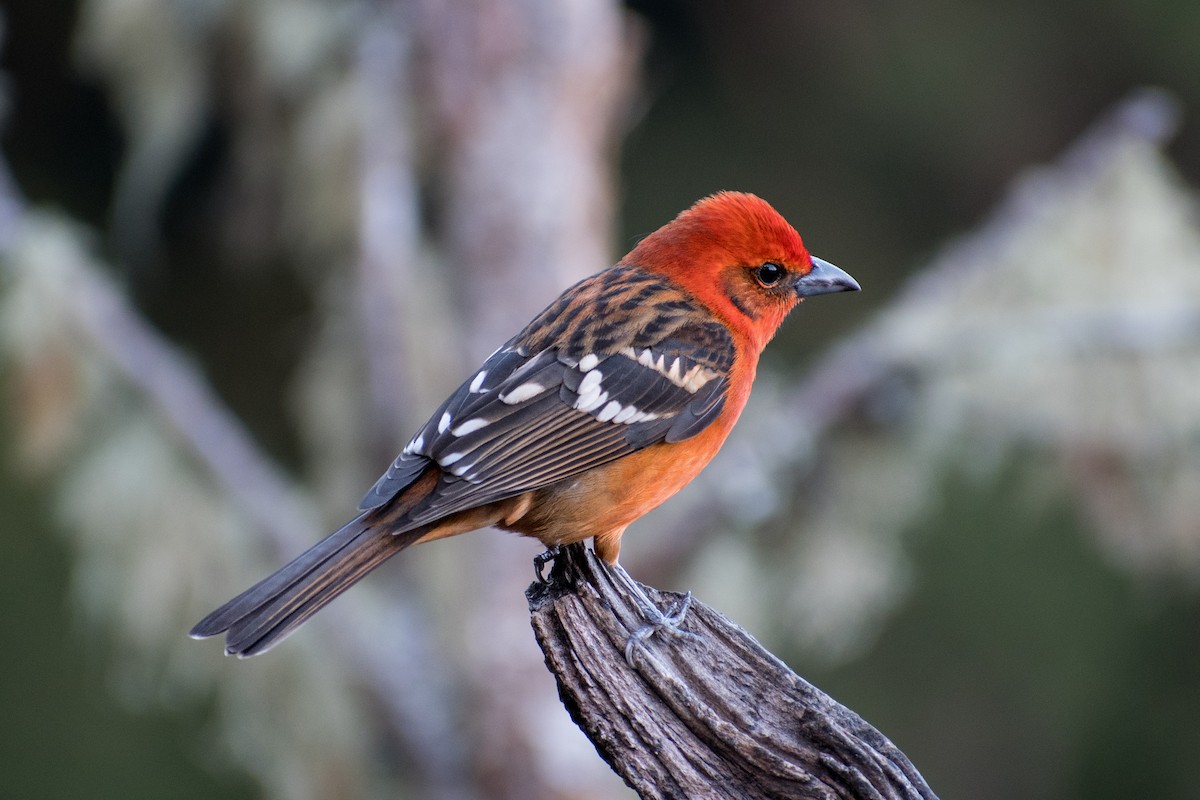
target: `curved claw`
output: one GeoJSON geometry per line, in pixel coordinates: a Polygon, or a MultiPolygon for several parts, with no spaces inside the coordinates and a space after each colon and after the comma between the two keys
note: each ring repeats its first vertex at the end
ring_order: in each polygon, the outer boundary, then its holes
{"type": "MultiPolygon", "coordinates": [[[[538,582],[545,585],[551,583],[550,577],[544,575],[543,572],[547,564],[555,561],[561,553],[561,547],[558,545],[552,545],[545,551],[534,557],[533,562],[535,573],[535,577],[538,582]]],[[[553,575],[553,567],[550,574],[553,575]]]]}

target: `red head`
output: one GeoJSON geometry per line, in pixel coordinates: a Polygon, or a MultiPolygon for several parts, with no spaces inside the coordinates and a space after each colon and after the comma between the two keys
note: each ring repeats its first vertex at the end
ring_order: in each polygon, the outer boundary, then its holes
{"type": "Polygon", "coordinates": [[[851,277],[835,267],[809,255],[798,233],[767,203],[754,195],[735,192],[722,192],[700,200],[669,223],[648,236],[620,262],[660,273],[690,291],[734,331],[739,333],[759,351],[767,343],[790,310],[806,295],[860,289],[851,277]]]}

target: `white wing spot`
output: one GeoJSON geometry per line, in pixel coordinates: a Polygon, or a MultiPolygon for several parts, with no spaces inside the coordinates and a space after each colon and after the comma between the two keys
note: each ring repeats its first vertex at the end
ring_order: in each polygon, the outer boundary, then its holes
{"type": "Polygon", "coordinates": [[[599,390],[603,375],[598,369],[591,369],[585,376],[581,382],[578,391],[581,396],[588,394],[595,390],[599,390]]]}
{"type": "Polygon", "coordinates": [[[455,452],[446,454],[439,459],[438,462],[442,467],[448,467],[462,459],[464,453],[455,452]]]}
{"type": "Polygon", "coordinates": [[[586,412],[591,412],[605,403],[608,399],[608,393],[595,390],[593,392],[582,396],[576,402],[575,407],[580,410],[586,412]]]}
{"type": "Polygon", "coordinates": [[[449,411],[443,413],[438,425],[438,432],[441,433],[445,432],[450,425],[451,421],[451,415],[449,411]]]}
{"type": "Polygon", "coordinates": [[[482,385],[487,375],[488,370],[481,370],[473,379],[469,387],[469,392],[474,393],[479,393],[482,385]]]}
{"type": "Polygon", "coordinates": [[[615,400],[607,403],[596,416],[597,420],[603,422],[607,422],[613,419],[622,409],[621,404],[615,400]]]}
{"type": "Polygon", "coordinates": [[[675,357],[668,367],[665,354],[656,354],[649,348],[637,352],[631,348],[626,348],[620,353],[634,360],[640,365],[655,371],[676,385],[694,394],[708,382],[720,374],[696,363],[684,372],[685,360],[681,357],[675,357]]]}
{"type": "Polygon", "coordinates": [[[481,429],[490,424],[492,421],[481,417],[475,417],[459,424],[451,430],[452,434],[460,437],[481,429]]]}
{"type": "Polygon", "coordinates": [[[667,378],[677,385],[681,385],[682,378],[681,375],[681,361],[679,357],[676,357],[672,363],[669,370],[666,374],[667,378]]]}
{"type": "Polygon", "coordinates": [[[621,409],[612,419],[613,424],[622,424],[631,422],[635,416],[640,413],[636,406],[630,404],[621,409]]]}
{"type": "Polygon", "coordinates": [[[545,391],[547,387],[536,382],[531,381],[520,385],[510,391],[500,395],[500,400],[507,404],[514,405],[537,396],[545,391]]]}
{"type": "Polygon", "coordinates": [[[404,448],[403,452],[407,454],[411,454],[419,452],[424,447],[424,440],[422,435],[418,435],[404,448]]]}
{"type": "Polygon", "coordinates": [[[599,364],[599,357],[593,353],[594,354],[588,354],[579,360],[578,367],[582,372],[588,372],[594,369],[599,364]]]}
{"type": "Polygon", "coordinates": [[[462,463],[450,470],[451,474],[460,477],[466,474],[474,465],[474,463],[462,463]]]}

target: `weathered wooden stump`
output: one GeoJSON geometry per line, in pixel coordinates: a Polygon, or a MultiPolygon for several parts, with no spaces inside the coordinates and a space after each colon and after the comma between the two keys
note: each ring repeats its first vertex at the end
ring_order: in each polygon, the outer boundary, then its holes
{"type": "MultiPolygon", "coordinates": [[[[693,601],[677,636],[660,630],[633,649],[631,666],[625,654],[631,636],[646,624],[637,606],[638,585],[622,570],[610,569],[581,544],[562,549],[546,583],[534,582],[527,591],[533,627],[566,708],[604,759],[643,798],[861,798],[937,800],[906,755],[863,719],[794,673],[738,626],[703,603],[693,601]]],[[[682,596],[642,586],[645,596],[668,613],[682,601],[682,596]]]]}

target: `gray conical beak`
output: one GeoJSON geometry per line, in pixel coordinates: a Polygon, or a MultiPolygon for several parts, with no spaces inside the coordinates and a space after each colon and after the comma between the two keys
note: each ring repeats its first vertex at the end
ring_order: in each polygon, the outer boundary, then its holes
{"type": "Polygon", "coordinates": [[[815,256],[811,258],[812,268],[810,272],[797,279],[794,285],[796,294],[801,298],[824,294],[847,291],[860,291],[861,287],[856,280],[843,270],[815,256]]]}

